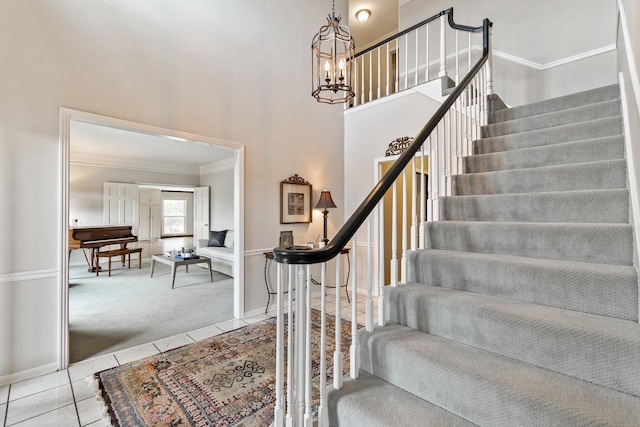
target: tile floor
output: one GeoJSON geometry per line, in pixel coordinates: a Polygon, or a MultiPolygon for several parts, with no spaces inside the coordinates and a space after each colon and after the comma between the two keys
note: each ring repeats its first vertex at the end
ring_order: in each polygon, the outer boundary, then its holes
{"type": "MultiPolygon", "coordinates": [[[[82,426],[101,427],[111,425],[104,413],[100,402],[95,398],[96,394],[90,379],[94,373],[100,371],[210,337],[254,323],[275,315],[275,306],[268,314],[239,320],[231,320],[180,335],[76,363],[65,370],[56,372],[7,386],[0,386],[0,426],[5,427],[13,426],[20,427],[67,427],[82,426]]],[[[357,304],[358,322],[364,324],[365,320],[364,297],[359,295],[357,304]]],[[[327,296],[327,313],[335,314],[336,293],[329,290],[327,296]]],[[[351,319],[351,310],[346,298],[341,297],[341,317],[351,319]]],[[[312,300],[312,307],[320,308],[320,300],[318,296],[312,300]]],[[[377,318],[377,309],[374,309],[374,323],[377,318]]],[[[378,304],[374,298],[374,308],[378,304]]]]}

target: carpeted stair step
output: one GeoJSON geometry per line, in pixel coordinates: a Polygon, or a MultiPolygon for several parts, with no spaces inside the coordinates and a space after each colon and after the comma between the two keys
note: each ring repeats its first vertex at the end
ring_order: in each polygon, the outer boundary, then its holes
{"type": "Polygon", "coordinates": [[[464,157],[464,172],[473,173],[556,165],[618,159],[623,159],[625,155],[624,150],[624,136],[607,137],[527,148],[464,157]]]}
{"type": "MultiPolygon", "coordinates": [[[[640,399],[634,396],[534,366],[526,363],[395,324],[389,324],[383,327],[378,327],[372,332],[358,331],[358,339],[360,344],[362,369],[372,373],[384,380],[465,419],[478,425],[495,427],[532,426],[637,426],[640,418],[640,399]]],[[[405,412],[396,412],[396,421],[390,425],[410,425],[403,422],[405,412]]],[[[525,348],[535,347],[536,342],[526,342],[525,348]]],[[[361,393],[367,393],[366,388],[361,393]]]]}
{"type": "Polygon", "coordinates": [[[495,123],[506,120],[510,120],[573,108],[593,103],[598,103],[612,100],[620,98],[620,92],[618,84],[603,87],[551,99],[531,104],[498,110],[489,114],[489,123],[495,123]]]}
{"type": "Polygon", "coordinates": [[[592,162],[539,167],[457,175],[451,177],[453,186],[454,195],[508,194],[513,193],[571,191],[626,188],[626,163],[625,159],[592,162]]]}
{"type": "Polygon", "coordinates": [[[635,267],[626,266],[531,258],[524,257],[443,250],[428,249],[408,252],[408,281],[464,291],[468,291],[512,300],[537,304],[632,321],[638,321],[638,277],[635,267]]]}
{"type": "Polygon", "coordinates": [[[476,425],[422,399],[383,380],[360,370],[360,375],[357,381],[346,380],[340,390],[331,389],[328,396],[329,410],[329,425],[333,427],[352,427],[356,426],[379,427],[387,427],[395,425],[410,426],[470,427],[476,425]]]}
{"type": "Polygon", "coordinates": [[[385,318],[392,322],[521,361],[640,397],[640,325],[636,322],[617,319],[539,305],[519,302],[468,292],[421,284],[409,284],[385,288],[385,318]]]}
{"type": "Polygon", "coordinates": [[[612,117],[542,129],[501,136],[480,139],[473,142],[473,149],[474,154],[483,154],[539,146],[591,139],[611,136],[622,135],[622,119],[620,116],[612,117]]]}
{"type": "Polygon", "coordinates": [[[481,132],[481,137],[493,137],[547,128],[564,125],[571,123],[577,123],[609,117],[618,116],[621,114],[621,104],[619,99],[599,103],[586,105],[568,109],[540,114],[538,115],[503,121],[483,126],[481,132]]]}
{"type": "Polygon", "coordinates": [[[440,219],[455,221],[496,221],[519,222],[569,222],[592,223],[629,223],[629,195],[627,189],[613,189],[611,190],[591,190],[510,194],[453,196],[440,198],[440,219]]]}
{"type": "Polygon", "coordinates": [[[558,260],[624,265],[633,265],[633,239],[632,226],[628,224],[539,223],[439,221],[427,223],[426,249],[450,250],[464,252],[488,253],[558,260]]]}

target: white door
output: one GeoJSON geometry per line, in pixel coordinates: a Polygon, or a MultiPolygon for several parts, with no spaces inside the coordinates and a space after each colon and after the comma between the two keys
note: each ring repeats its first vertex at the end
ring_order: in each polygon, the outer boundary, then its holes
{"type": "Polygon", "coordinates": [[[157,205],[149,206],[150,210],[150,239],[159,239],[161,236],[161,206],[157,205]]]}
{"type": "Polygon", "coordinates": [[[152,206],[140,204],[139,232],[138,236],[139,240],[147,240],[151,238],[151,223],[152,225],[151,216],[151,210],[152,206]]]}
{"type": "Polygon", "coordinates": [[[197,244],[198,239],[209,239],[209,233],[210,210],[209,199],[209,186],[197,187],[194,192],[194,244],[197,244]]]}
{"type": "Polygon", "coordinates": [[[105,225],[109,224],[128,225],[134,226],[134,234],[137,233],[138,215],[138,185],[132,184],[108,182],[104,182],[103,201],[103,221],[105,225]]]}

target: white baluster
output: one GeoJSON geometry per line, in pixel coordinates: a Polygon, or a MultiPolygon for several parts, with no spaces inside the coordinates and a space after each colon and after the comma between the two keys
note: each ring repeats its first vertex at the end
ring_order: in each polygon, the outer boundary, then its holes
{"type": "Polygon", "coordinates": [[[389,49],[390,43],[386,43],[386,58],[385,62],[386,66],[386,88],[385,95],[388,96],[390,95],[390,66],[391,58],[389,49]]]}
{"type": "Polygon", "coordinates": [[[408,34],[405,34],[404,38],[405,48],[405,74],[404,83],[405,81],[404,88],[407,89],[408,87],[408,76],[409,72],[408,65],[408,34]]]}
{"type": "Polygon", "coordinates": [[[380,56],[381,58],[380,52],[380,48],[379,46],[376,50],[377,54],[377,71],[378,69],[377,76],[377,98],[380,99],[381,97],[381,73],[380,56]]]}
{"type": "Polygon", "coordinates": [[[417,248],[418,216],[417,196],[416,163],[416,159],[415,154],[412,160],[412,194],[411,203],[412,207],[411,218],[411,250],[415,251],[417,248]]]}
{"type": "Polygon", "coordinates": [[[470,31],[468,34],[468,66],[467,73],[471,71],[472,65],[472,34],[470,31]]]}
{"type": "MultiPolygon", "coordinates": [[[[385,285],[385,237],[384,204],[384,198],[379,202],[378,219],[378,240],[379,244],[378,253],[378,288],[379,292],[378,301],[378,314],[382,313],[382,309],[379,307],[384,307],[383,292],[385,285]]],[[[367,331],[373,330],[373,304],[371,300],[371,295],[367,298],[366,313],[367,331]]],[[[371,283],[371,286],[367,288],[368,294],[372,293],[373,283],[371,283]]],[[[367,262],[371,263],[370,258],[367,262]]],[[[380,325],[385,324],[379,322],[380,325]]],[[[372,239],[369,234],[369,239],[372,239]]]]}
{"type": "Polygon", "coordinates": [[[419,75],[418,72],[419,68],[418,63],[419,65],[419,29],[416,29],[415,32],[415,67],[414,82],[414,86],[418,86],[419,78],[418,79],[419,75]]]}
{"type": "Polygon", "coordinates": [[[367,54],[369,57],[369,101],[371,101],[374,99],[373,96],[373,61],[372,63],[373,57],[373,51],[372,51],[367,54]]]}
{"type": "Polygon", "coordinates": [[[318,411],[318,427],[329,427],[327,400],[327,390],[326,355],[327,351],[326,338],[326,262],[321,264],[321,319],[320,342],[320,382],[319,386],[320,392],[320,399],[318,411]]]}
{"type": "Polygon", "coordinates": [[[488,35],[489,43],[488,53],[487,66],[487,95],[491,95],[494,93],[493,80],[493,65],[492,42],[492,29],[491,25],[488,29],[489,37],[488,35]]]}
{"type": "Polygon", "coordinates": [[[455,32],[455,82],[457,86],[460,82],[459,77],[459,58],[460,54],[459,47],[459,33],[460,33],[457,29],[455,32]]]}
{"type": "MultiPolygon", "coordinates": [[[[438,218],[435,208],[435,201],[437,198],[437,166],[435,144],[433,136],[429,136],[429,178],[428,182],[429,194],[428,212],[427,219],[431,221],[436,221],[438,218]]],[[[426,225],[425,227],[425,249],[426,247],[426,225]]]]}
{"type": "Polygon", "coordinates": [[[335,259],[336,261],[336,291],[335,296],[336,302],[335,325],[335,341],[334,364],[334,370],[333,385],[335,389],[341,389],[343,382],[343,358],[341,344],[342,337],[341,336],[341,294],[340,290],[341,274],[341,258],[339,254],[335,259]]]}
{"type": "MultiPolygon", "coordinates": [[[[366,313],[366,318],[365,325],[367,331],[372,331],[374,326],[373,299],[373,255],[372,232],[372,220],[370,215],[367,221],[367,239],[368,243],[367,248],[367,263],[369,267],[368,269],[367,284],[367,300],[365,309],[366,313]]],[[[380,313],[380,307],[382,307],[384,303],[384,296],[381,291],[378,298],[378,312],[380,313]]],[[[384,321],[379,319],[379,324],[384,325],[384,321]]],[[[383,282],[382,278],[381,282],[383,282]]]]}
{"type": "Polygon", "coordinates": [[[305,399],[304,422],[304,427],[313,427],[312,402],[312,370],[311,347],[311,274],[310,265],[304,266],[306,273],[305,277],[306,287],[305,322],[305,399]]]}
{"type": "MultiPolygon", "coordinates": [[[[352,262],[352,269],[351,281],[352,287],[351,306],[352,310],[351,315],[351,322],[352,328],[351,335],[350,358],[350,376],[354,379],[359,377],[360,358],[359,345],[356,336],[358,328],[357,317],[358,316],[357,309],[358,293],[357,276],[358,272],[357,265],[357,247],[356,236],[354,235],[352,242],[352,249],[353,253],[352,262]]],[[[369,269],[374,268],[370,264],[369,269]]]]}
{"type": "Polygon", "coordinates": [[[394,180],[392,187],[392,224],[391,247],[391,255],[390,276],[391,286],[397,286],[398,261],[397,258],[397,190],[397,185],[394,180]]]}
{"type": "Polygon", "coordinates": [[[296,426],[304,426],[304,420],[305,396],[304,392],[305,388],[305,343],[306,339],[305,316],[305,269],[303,265],[296,265],[296,306],[294,315],[295,327],[294,358],[295,356],[294,377],[288,380],[289,384],[294,385],[296,394],[295,405],[295,418],[296,426]]]}
{"type": "Polygon", "coordinates": [[[274,427],[284,427],[284,330],[283,283],[282,272],[284,267],[282,263],[277,263],[277,284],[276,307],[277,312],[276,316],[277,320],[276,345],[276,399],[274,411],[274,427]]]}
{"type": "Polygon", "coordinates": [[[358,60],[356,57],[354,60],[354,93],[355,95],[353,99],[353,103],[354,107],[359,105],[358,101],[359,97],[360,89],[358,84],[359,78],[358,80],[359,73],[358,60]]]}
{"type": "Polygon", "coordinates": [[[398,92],[400,87],[400,78],[399,65],[399,61],[400,59],[398,55],[399,51],[399,39],[395,39],[396,49],[396,59],[395,63],[396,67],[396,77],[394,80],[394,93],[398,92]]]}
{"type": "Polygon", "coordinates": [[[419,241],[420,249],[425,249],[425,233],[426,211],[425,207],[426,203],[426,188],[427,190],[426,176],[425,176],[428,170],[427,165],[427,159],[425,156],[425,147],[427,144],[426,140],[421,147],[422,161],[422,170],[420,176],[421,177],[420,186],[421,191],[420,194],[420,216],[419,237],[419,241]]]}
{"type": "Polygon", "coordinates": [[[287,427],[294,427],[294,414],[293,403],[295,399],[294,373],[293,370],[294,365],[293,348],[293,327],[294,323],[293,294],[293,280],[294,276],[293,271],[293,267],[291,264],[288,269],[288,323],[287,328],[288,332],[287,339],[287,380],[289,385],[287,389],[287,404],[286,423],[287,427]]]}
{"type": "Polygon", "coordinates": [[[365,104],[365,74],[366,72],[364,58],[364,54],[361,58],[361,65],[362,70],[361,75],[361,88],[362,86],[361,93],[361,104],[365,104]]]}
{"type": "Polygon", "coordinates": [[[406,277],[407,265],[406,265],[408,241],[407,232],[408,227],[407,220],[408,207],[407,202],[407,190],[406,167],[402,173],[402,183],[403,187],[402,196],[402,246],[401,269],[401,283],[406,283],[406,277]]]}
{"type": "Polygon", "coordinates": [[[429,82],[429,25],[427,22],[426,27],[426,39],[425,62],[426,66],[425,67],[425,82],[429,82]]]}
{"type": "Polygon", "coordinates": [[[439,77],[443,77],[447,75],[446,58],[446,19],[444,14],[440,18],[440,68],[439,77]]]}

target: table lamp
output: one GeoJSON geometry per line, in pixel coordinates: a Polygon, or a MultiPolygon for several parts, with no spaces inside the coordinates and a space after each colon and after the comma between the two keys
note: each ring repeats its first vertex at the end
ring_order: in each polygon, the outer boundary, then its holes
{"type": "Polygon", "coordinates": [[[318,209],[323,209],[322,214],[323,212],[324,228],[324,234],[323,242],[328,245],[329,240],[327,236],[327,217],[329,212],[328,209],[337,207],[333,201],[330,193],[327,189],[321,192],[320,198],[315,208],[318,209]]]}

